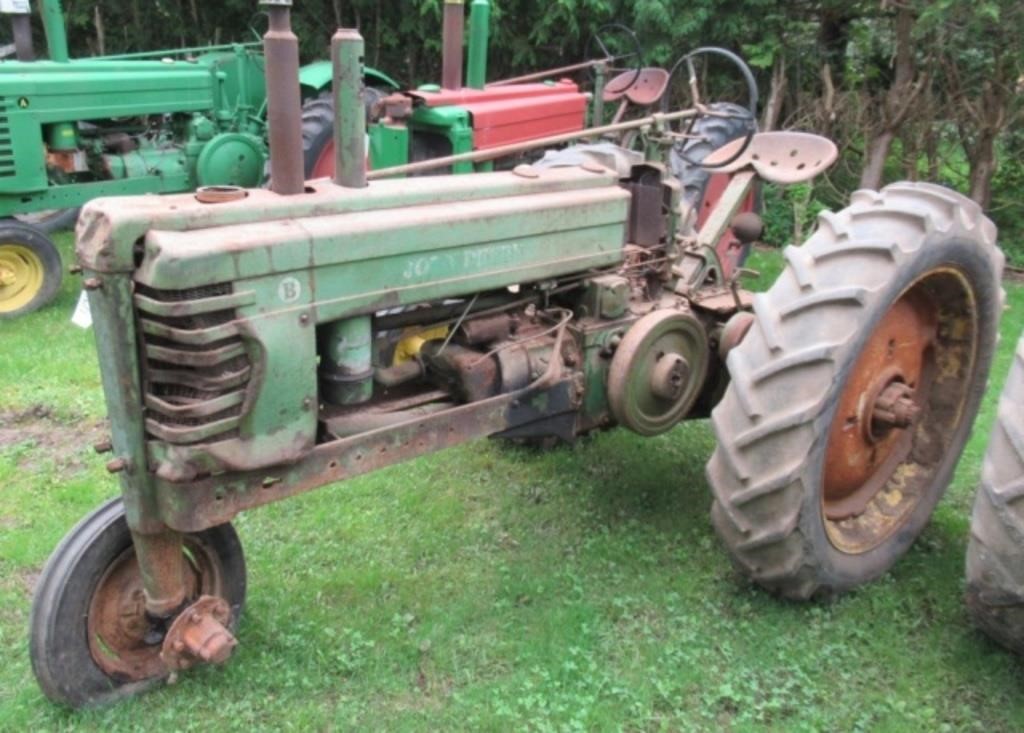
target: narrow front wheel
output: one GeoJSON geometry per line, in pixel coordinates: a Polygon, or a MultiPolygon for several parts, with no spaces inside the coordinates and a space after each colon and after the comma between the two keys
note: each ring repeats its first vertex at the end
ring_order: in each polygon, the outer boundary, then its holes
{"type": "MultiPolygon", "coordinates": [[[[47,698],[73,708],[106,704],[148,689],[170,674],[160,657],[162,636],[146,613],[141,576],[121,498],[106,503],[72,529],[49,558],[36,588],[31,615],[30,657],[36,678],[47,698]]],[[[225,599],[231,610],[230,625],[233,631],[245,602],[246,574],[241,542],[230,523],[183,537],[188,604],[205,595],[225,599]]]]}

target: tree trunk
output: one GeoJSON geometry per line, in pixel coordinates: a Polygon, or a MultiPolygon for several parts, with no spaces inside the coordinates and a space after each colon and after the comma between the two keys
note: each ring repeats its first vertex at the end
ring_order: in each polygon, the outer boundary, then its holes
{"type": "Polygon", "coordinates": [[[101,56],[106,55],[105,32],[100,6],[97,4],[94,8],[94,22],[96,33],[98,53],[101,56]]]}
{"type": "Polygon", "coordinates": [[[787,68],[785,56],[781,51],[775,59],[772,74],[770,92],[765,108],[761,127],[763,131],[769,131],[777,128],[781,114],[786,92],[787,80],[787,68]]]}
{"type": "MultiPolygon", "coordinates": [[[[915,69],[913,39],[914,18],[909,7],[905,6],[898,11],[895,23],[895,60],[892,83],[880,105],[878,122],[868,128],[870,132],[865,136],[869,140],[861,180],[861,187],[876,190],[881,187],[884,179],[884,166],[893,141],[905,124],[925,86],[926,74],[917,77],[915,69]]],[[[874,104],[869,98],[868,104],[874,104]]]]}
{"type": "Polygon", "coordinates": [[[887,129],[874,136],[868,148],[860,182],[860,187],[866,189],[877,190],[881,188],[884,178],[884,167],[895,136],[893,131],[887,129]]]}
{"type": "Polygon", "coordinates": [[[983,208],[987,209],[991,205],[992,187],[992,180],[997,170],[995,151],[995,135],[986,131],[981,134],[970,155],[970,197],[983,208]]]}

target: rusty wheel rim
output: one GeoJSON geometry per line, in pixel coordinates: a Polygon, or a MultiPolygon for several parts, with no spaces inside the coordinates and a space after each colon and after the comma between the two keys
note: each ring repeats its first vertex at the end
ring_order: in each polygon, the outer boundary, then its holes
{"type": "MultiPolygon", "coordinates": [[[[166,673],[166,668],[160,657],[162,635],[159,641],[145,639],[152,625],[146,614],[142,580],[134,550],[130,546],[116,558],[103,574],[93,594],[88,614],[87,629],[90,652],[95,663],[107,674],[119,680],[138,681],[154,678],[166,673]]],[[[188,604],[202,595],[222,595],[223,581],[219,567],[208,551],[194,538],[188,537],[184,545],[187,598],[188,604]]]]}
{"type": "Polygon", "coordinates": [[[959,271],[940,267],[919,277],[891,304],[866,341],[844,383],[828,434],[822,480],[821,513],[830,541],[841,552],[860,555],[879,546],[909,520],[923,499],[944,487],[936,486],[936,475],[965,404],[977,347],[978,317],[971,286],[959,271]]]}

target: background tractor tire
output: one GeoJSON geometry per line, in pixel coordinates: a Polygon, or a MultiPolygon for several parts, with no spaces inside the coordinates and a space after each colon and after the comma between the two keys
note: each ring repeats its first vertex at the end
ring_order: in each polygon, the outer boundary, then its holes
{"type": "Polygon", "coordinates": [[[877,192],[858,191],[847,210],[821,215],[818,229],[804,246],[785,249],[786,267],[772,288],[754,299],[755,324],[727,359],[732,383],[711,417],[718,444],[706,469],[714,495],[711,520],[739,570],[767,589],[786,598],[803,599],[842,592],[885,574],[922,531],[951,477],[980,404],[995,346],[1002,303],[1000,281],[1004,257],[995,245],[995,228],[976,204],[954,192],[930,184],[899,183],[877,192]],[[847,399],[861,396],[859,380],[871,378],[870,360],[901,359],[915,353],[919,376],[909,381],[922,412],[902,429],[888,425],[876,438],[863,432],[878,425],[878,401],[864,400],[865,407],[849,411],[847,399]],[[836,483],[843,477],[834,465],[835,446],[868,439],[895,442],[857,462],[839,450],[840,462],[866,476],[852,496],[869,498],[858,511],[836,516],[836,483]],[[919,317],[932,320],[908,346],[889,338],[888,328],[904,327],[900,307],[920,306],[919,317]]]}
{"type": "MultiPolygon", "coordinates": [[[[756,121],[735,117],[714,117],[704,116],[697,119],[691,132],[695,137],[673,147],[670,153],[670,170],[681,184],[683,209],[692,212],[690,220],[695,230],[699,230],[717,203],[731,177],[696,165],[706,159],[711,153],[730,142],[748,135],[756,128],[756,121]]],[[[735,239],[730,229],[716,246],[726,277],[730,277],[735,268],[743,266],[750,253],[751,245],[746,245],[739,252],[729,249],[735,239]]],[[[757,182],[737,213],[751,212],[759,213],[762,207],[761,184],[757,182]]],[[[733,103],[721,102],[710,105],[711,110],[724,114],[749,116],[748,109],[733,103]]]]}
{"type": "Polygon", "coordinates": [[[967,556],[967,605],[974,623],[998,642],[1017,653],[1024,655],[1024,372],[1024,335],[1016,349],[1010,373],[999,403],[997,419],[983,462],[981,486],[975,498],[967,556]]]}
{"type": "MultiPolygon", "coordinates": [[[[714,171],[693,164],[682,157],[684,155],[694,162],[700,163],[713,152],[726,144],[749,134],[756,122],[738,117],[718,117],[702,116],[697,119],[691,132],[695,137],[673,147],[670,154],[670,169],[681,185],[683,201],[693,207],[699,210],[714,171]]],[[[746,108],[733,103],[720,102],[710,105],[710,109],[715,112],[741,116],[751,114],[746,108]]]]}
{"type": "Polygon", "coordinates": [[[19,221],[34,226],[44,233],[49,234],[57,231],[74,229],[80,210],[80,207],[50,210],[14,216],[19,221]]]}
{"type": "MultiPolygon", "coordinates": [[[[306,180],[333,176],[335,167],[334,124],[334,102],[329,92],[309,99],[302,106],[302,130],[304,171],[306,180]]],[[[386,92],[373,87],[364,87],[363,96],[368,125],[373,121],[372,117],[374,105],[386,96],[386,92]]]]}
{"type": "Polygon", "coordinates": [[[54,243],[42,232],[33,226],[12,219],[0,220],[0,320],[16,318],[45,306],[57,296],[64,276],[60,255],[54,243]]]}

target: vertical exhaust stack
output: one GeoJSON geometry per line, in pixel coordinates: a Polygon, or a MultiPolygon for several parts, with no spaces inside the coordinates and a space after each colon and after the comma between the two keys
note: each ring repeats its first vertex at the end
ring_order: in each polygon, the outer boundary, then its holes
{"type": "Polygon", "coordinates": [[[271,173],[270,189],[281,195],[294,195],[304,193],[304,170],[301,128],[301,95],[298,81],[299,65],[298,40],[291,28],[290,11],[292,0],[260,0],[261,5],[268,6],[269,28],[264,38],[271,173]]]}
{"type": "Polygon", "coordinates": [[[464,0],[444,0],[443,33],[442,84],[443,89],[457,90],[462,88],[463,50],[464,28],[464,0]]]}
{"type": "Polygon", "coordinates": [[[467,86],[476,89],[484,89],[486,85],[489,34],[490,14],[490,5],[489,0],[472,0],[470,16],[470,35],[466,79],[467,86]]]}
{"type": "Polygon", "coordinates": [[[12,31],[16,52],[16,59],[23,62],[30,62],[35,60],[31,23],[31,16],[27,13],[19,13],[11,14],[12,31]]]}
{"type": "Polygon", "coordinates": [[[332,38],[331,48],[335,118],[335,171],[334,184],[349,188],[362,188],[367,186],[366,169],[366,118],[363,101],[364,58],[365,46],[363,38],[356,29],[339,29],[332,38]]]}

